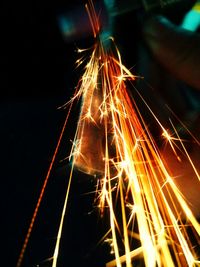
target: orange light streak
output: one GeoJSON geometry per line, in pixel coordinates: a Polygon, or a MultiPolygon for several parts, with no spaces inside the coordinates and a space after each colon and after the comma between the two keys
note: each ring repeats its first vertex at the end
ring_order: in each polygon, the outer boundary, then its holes
{"type": "MultiPolygon", "coordinates": [[[[194,233],[196,244],[200,241],[200,225],[190,209],[188,204],[175,182],[173,171],[165,162],[157,145],[149,130],[135,101],[131,95],[129,89],[136,90],[151,114],[154,121],[159,126],[175,155],[176,160],[181,161],[175,147],[179,144],[192,167],[197,179],[200,179],[199,173],[192,160],[174,126],[172,125],[174,134],[173,138],[163,126],[134,85],[135,77],[122,63],[121,56],[112,38],[101,40],[99,33],[99,26],[98,19],[91,1],[86,7],[95,39],[95,43],[88,61],[83,75],[78,83],[74,96],[69,102],[72,106],[74,99],[82,99],[82,105],[70,156],[73,171],[74,167],[91,175],[97,180],[96,199],[101,215],[108,215],[110,229],[104,237],[104,241],[112,243],[113,260],[107,263],[107,267],[115,266],[122,267],[125,263],[127,267],[136,266],[139,257],[144,267],[167,267],[200,266],[200,260],[186,230],[190,228],[194,233]],[[184,213],[184,219],[180,215],[184,213]]],[[[56,267],[64,219],[70,187],[69,182],[58,234],[52,267],[56,267]]],[[[17,267],[20,267],[23,256],[44,190],[43,189],[36,208],[19,260],[17,267]]],[[[60,142],[60,138],[58,144],[46,179],[48,179],[60,142]]],[[[83,56],[76,64],[81,64],[85,61],[83,56]]],[[[89,51],[79,50],[81,54],[89,51]]],[[[66,122],[60,137],[62,138],[66,122]]],[[[73,177],[71,171],[70,182],[73,177]]]]}
{"type": "MultiPolygon", "coordinates": [[[[199,240],[200,226],[174,181],[173,176],[170,175],[169,166],[162,160],[161,153],[154,140],[137,106],[128,89],[128,83],[130,87],[136,77],[122,64],[120,53],[116,47],[113,38],[110,39],[110,48],[106,47],[104,41],[97,38],[87,69],[82,78],[85,84],[80,84],[79,91],[83,93],[83,104],[77,129],[76,143],[80,144],[88,134],[95,143],[94,129],[85,126],[83,122],[93,124],[102,129],[102,148],[98,158],[101,169],[101,177],[98,183],[97,196],[101,213],[109,208],[110,218],[111,235],[115,259],[106,266],[121,266],[125,261],[127,266],[132,266],[139,251],[143,258],[145,266],[192,266],[200,262],[198,258],[189,239],[186,228],[191,226],[199,240]],[[141,243],[140,247],[134,247],[134,238],[137,227],[141,243]],[[180,213],[184,214],[190,223],[186,227],[180,217],[180,213]],[[134,216],[128,212],[127,205],[134,208],[134,216]],[[84,116],[85,109],[90,116],[84,116]],[[114,50],[110,49],[114,45],[114,50]]],[[[167,130],[163,127],[158,118],[147,104],[140,94],[139,94],[152,115],[153,119],[160,127],[178,161],[182,161],[175,148],[178,144],[183,144],[174,128],[176,137],[172,137],[167,130]]],[[[85,163],[80,154],[73,153],[74,164],[80,166],[85,163]]],[[[79,148],[83,156],[90,151],[90,147],[83,143],[79,148]]],[[[96,162],[97,158],[93,158],[86,171],[91,174],[96,174],[92,162],[96,162]]],[[[193,168],[198,179],[199,177],[197,169],[193,168]]],[[[188,159],[193,167],[192,161],[186,152],[188,159]]]]}
{"type": "Polygon", "coordinates": [[[16,267],[20,267],[22,264],[25,252],[31,235],[36,218],[41,204],[46,187],[53,167],[56,159],[57,154],[59,150],[62,139],[64,134],[69,116],[71,110],[72,104],[71,104],[65,120],[59,137],[54,153],[48,170],[38,199],[36,205],[27,233],[25,237],[25,238],[20,254],[17,262],[16,267]]]}

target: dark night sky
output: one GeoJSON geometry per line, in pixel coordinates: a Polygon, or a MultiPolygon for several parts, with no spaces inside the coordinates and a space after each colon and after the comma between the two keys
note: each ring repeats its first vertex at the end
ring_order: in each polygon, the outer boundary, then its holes
{"type": "MultiPolygon", "coordinates": [[[[51,2],[46,1],[7,1],[1,9],[1,50],[0,54],[1,76],[0,120],[1,176],[1,228],[2,232],[1,245],[1,267],[14,267],[16,263],[37,199],[61,130],[65,115],[65,111],[56,109],[67,101],[73,93],[80,71],[76,71],[74,63],[77,57],[75,50],[77,43],[65,43],[59,31],[56,19],[57,15],[63,10],[69,10],[72,5],[67,1],[60,0],[51,2]]],[[[96,212],[89,213],[93,210],[93,195],[85,197],[84,193],[94,190],[95,184],[91,178],[79,173],[75,173],[75,177],[72,187],[69,208],[65,223],[63,239],[61,243],[61,255],[58,267],[87,266],[103,266],[109,250],[108,246],[96,247],[98,241],[106,231],[103,227],[96,212]]],[[[65,134],[55,167],[51,176],[25,256],[23,267],[50,266],[49,262],[44,262],[47,258],[52,256],[53,249],[67,183],[69,171],[66,163],[59,164],[59,160],[68,155],[70,146],[69,138],[73,138],[73,132],[76,126],[77,114],[71,120],[65,134]]],[[[129,27],[136,26],[132,15],[131,24],[127,24],[131,16],[126,15],[123,19],[117,22],[120,39],[119,46],[127,48],[121,51],[130,68],[135,64],[135,52],[130,53],[130,37],[128,31],[124,31],[124,25],[129,27]],[[123,31],[123,39],[121,35],[123,31]]],[[[87,46],[87,40],[82,40],[79,44],[87,46]]],[[[135,41],[135,48],[137,43],[137,30],[134,35],[135,41]]],[[[73,1],[74,6],[82,1],[73,1]]]]}

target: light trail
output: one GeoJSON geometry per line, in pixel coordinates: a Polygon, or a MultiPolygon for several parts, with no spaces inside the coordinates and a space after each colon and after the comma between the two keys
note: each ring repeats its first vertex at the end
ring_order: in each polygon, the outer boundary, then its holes
{"type": "MultiPolygon", "coordinates": [[[[91,1],[86,7],[92,27],[95,43],[85,67],[85,71],[78,84],[74,95],[70,102],[72,106],[74,99],[82,99],[82,105],[70,156],[73,171],[74,167],[91,175],[97,180],[96,198],[101,216],[108,216],[109,225],[110,229],[104,237],[104,241],[112,243],[113,260],[107,263],[108,267],[114,266],[121,267],[126,263],[126,267],[137,266],[138,258],[145,267],[171,267],[200,266],[200,260],[188,235],[188,228],[193,231],[196,244],[200,243],[200,226],[184,197],[177,186],[173,177],[173,170],[166,164],[156,143],[149,130],[135,101],[131,95],[130,89],[135,90],[134,83],[136,78],[122,63],[121,57],[112,37],[103,41],[99,34],[99,28],[98,19],[91,1]]],[[[158,118],[153,112],[138,91],[137,91],[142,100],[147,107],[155,122],[161,129],[175,156],[175,160],[181,161],[176,148],[182,147],[183,151],[192,167],[197,179],[200,177],[198,171],[178,134],[175,128],[172,124],[173,136],[163,127],[158,118]]],[[[58,233],[52,267],[56,267],[60,243],[72,176],[72,171],[70,177],[58,233]]],[[[30,235],[28,233],[17,267],[20,267],[24,252],[30,235]]],[[[78,66],[86,60],[83,55],[77,62],[78,66]]],[[[89,50],[79,50],[80,53],[89,53],[89,50]]],[[[36,218],[34,212],[33,223],[36,218]]]]}
{"type": "MultiPolygon", "coordinates": [[[[77,168],[91,174],[101,174],[97,190],[97,196],[101,213],[109,208],[111,236],[115,258],[115,265],[109,262],[107,266],[121,266],[125,261],[127,266],[132,266],[139,251],[143,258],[145,266],[194,266],[200,263],[187,234],[187,227],[195,231],[198,244],[200,233],[200,226],[174,181],[173,176],[169,173],[173,173],[163,160],[160,152],[137,106],[128,89],[136,78],[122,63],[120,54],[114,43],[113,37],[108,40],[101,40],[97,34],[99,28],[96,23],[97,19],[92,4],[90,4],[89,13],[96,42],[83,76],[79,85],[78,96],[82,93],[83,103],[78,124],[75,145],[73,151],[74,163],[77,168]],[[135,247],[133,235],[139,233],[140,245],[135,247]],[[134,217],[129,211],[128,206],[134,208],[134,217]],[[181,212],[187,220],[186,225],[180,216],[181,212]],[[97,150],[91,147],[92,141],[97,150]],[[110,47],[106,46],[110,41],[110,47]]],[[[198,180],[199,175],[176,130],[172,126],[173,136],[163,127],[158,118],[153,112],[143,98],[142,99],[155,121],[160,127],[176,158],[180,162],[181,160],[176,149],[178,143],[182,148],[192,166],[198,180]]]]}
{"type": "Polygon", "coordinates": [[[16,266],[16,267],[20,267],[22,264],[24,257],[25,252],[31,235],[36,218],[42,201],[46,187],[48,183],[50,175],[56,159],[61,143],[66,127],[71,109],[72,105],[72,103],[71,103],[65,120],[55,149],[50,165],[43,183],[42,188],[35,207],[28,229],[28,230],[23,243],[16,266]]]}
{"type": "Polygon", "coordinates": [[[56,267],[57,265],[57,263],[59,252],[60,241],[62,236],[62,232],[64,220],[66,212],[66,211],[68,200],[70,189],[72,178],[73,169],[72,167],[71,171],[68,184],[63,208],[62,212],[61,221],[60,219],[60,224],[57,236],[56,244],[53,256],[53,260],[52,267],[56,267]]]}

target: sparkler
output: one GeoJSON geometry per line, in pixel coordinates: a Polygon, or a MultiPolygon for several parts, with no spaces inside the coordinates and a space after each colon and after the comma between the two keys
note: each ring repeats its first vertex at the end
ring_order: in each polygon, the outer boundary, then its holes
{"type": "MultiPolygon", "coordinates": [[[[86,65],[84,74],[79,82],[74,95],[70,102],[71,104],[76,99],[82,98],[82,106],[70,157],[72,161],[72,172],[74,167],[94,176],[97,181],[96,198],[101,215],[109,217],[110,230],[103,239],[112,243],[113,260],[107,263],[107,267],[115,266],[120,267],[125,265],[129,267],[136,265],[139,258],[143,265],[147,267],[160,266],[164,267],[175,266],[199,266],[200,262],[193,245],[188,235],[188,229],[193,230],[197,245],[199,243],[200,227],[187,202],[175,183],[172,173],[162,156],[128,88],[135,90],[139,93],[134,86],[134,81],[137,77],[130,72],[122,63],[120,54],[112,37],[103,40],[99,34],[99,23],[92,2],[88,2],[87,9],[96,41],[92,50],[89,60],[86,65]]],[[[193,169],[198,180],[200,176],[173,124],[172,125],[174,136],[170,135],[145,101],[140,94],[140,96],[158,125],[159,125],[177,160],[182,161],[177,151],[177,146],[181,147],[193,169]]],[[[52,266],[56,267],[60,241],[70,185],[69,183],[58,235],[52,266]]],[[[77,64],[81,64],[83,60],[79,60],[77,64]]],[[[85,52],[79,49],[80,54],[85,52]]],[[[70,182],[73,175],[71,171],[70,182]]]]}

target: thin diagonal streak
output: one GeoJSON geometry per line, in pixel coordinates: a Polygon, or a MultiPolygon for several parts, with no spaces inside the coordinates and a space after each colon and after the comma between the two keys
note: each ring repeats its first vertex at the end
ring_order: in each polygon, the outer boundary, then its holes
{"type": "Polygon", "coordinates": [[[27,247],[29,240],[37,215],[42,199],[48,182],[53,166],[62,140],[66,127],[70,112],[72,107],[72,103],[71,103],[66,117],[60,134],[55,150],[46,176],[40,193],[35,209],[29,226],[21,251],[18,259],[16,267],[20,267],[22,263],[24,256],[25,251],[27,247]]]}

